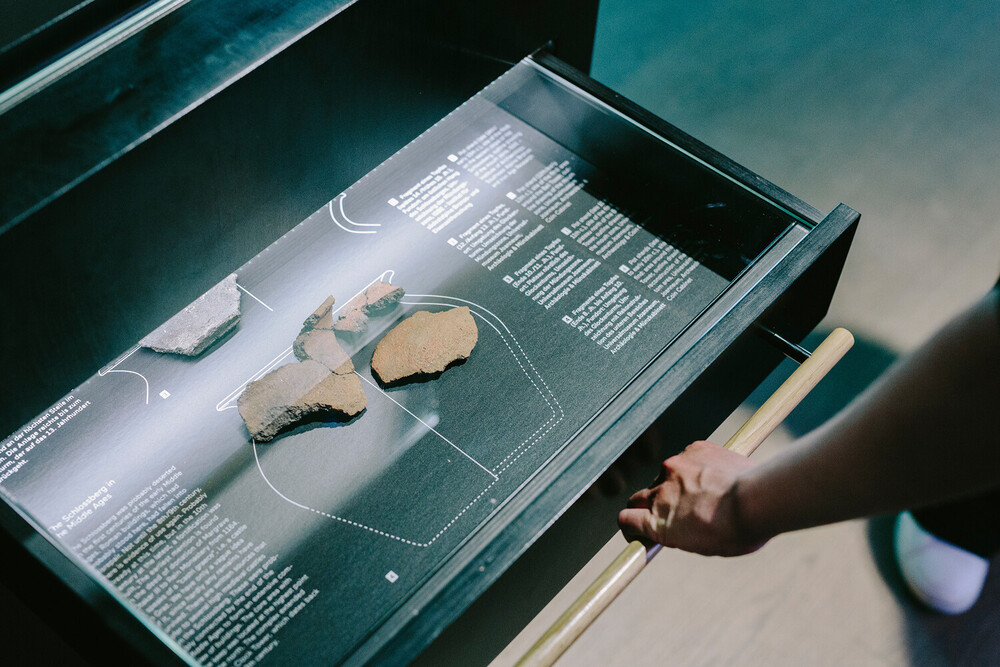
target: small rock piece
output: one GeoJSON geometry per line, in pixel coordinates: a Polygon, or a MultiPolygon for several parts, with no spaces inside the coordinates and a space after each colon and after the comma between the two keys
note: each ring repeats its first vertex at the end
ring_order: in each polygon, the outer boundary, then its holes
{"type": "Polygon", "coordinates": [[[360,309],[348,311],[341,315],[334,325],[334,330],[350,333],[362,333],[367,330],[369,319],[367,315],[360,309]]]}
{"type": "Polygon", "coordinates": [[[364,291],[353,298],[339,311],[337,321],[332,325],[335,330],[354,333],[361,333],[367,329],[369,316],[377,314],[398,303],[405,293],[403,289],[386,282],[375,282],[364,291]]]}
{"type": "Polygon", "coordinates": [[[301,360],[310,358],[310,354],[305,349],[305,344],[314,330],[331,330],[333,324],[332,307],[335,302],[334,296],[329,296],[317,309],[304,320],[303,325],[293,344],[293,350],[296,357],[301,360]]]}
{"type": "Polygon", "coordinates": [[[364,307],[364,313],[370,316],[378,313],[398,303],[405,294],[403,289],[384,282],[376,282],[366,289],[364,293],[366,304],[364,307]]]}
{"type": "Polygon", "coordinates": [[[331,294],[303,323],[302,332],[316,328],[321,329],[331,329],[333,322],[331,311],[336,299],[331,294]]]}
{"type": "Polygon", "coordinates": [[[196,356],[236,326],[240,318],[240,294],[237,287],[236,275],[234,272],[140,341],[141,345],[157,352],[196,356]]]}
{"type": "Polygon", "coordinates": [[[419,311],[401,322],[384,336],[376,346],[371,363],[372,370],[383,384],[394,384],[416,377],[440,374],[457,361],[467,359],[478,341],[478,329],[468,307],[463,306],[440,312],[419,311]]]}
{"type": "Polygon", "coordinates": [[[359,377],[350,370],[343,373],[332,372],[321,362],[310,359],[280,367],[248,385],[238,400],[237,405],[251,435],[257,442],[266,442],[282,431],[306,421],[324,418],[331,418],[346,421],[361,413],[366,408],[366,400],[359,377]]]}

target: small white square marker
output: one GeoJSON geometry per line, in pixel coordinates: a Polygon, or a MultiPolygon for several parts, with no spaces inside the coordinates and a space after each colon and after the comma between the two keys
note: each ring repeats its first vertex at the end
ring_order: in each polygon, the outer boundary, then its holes
{"type": "Polygon", "coordinates": [[[508,192],[506,196],[507,198],[511,200],[515,200],[517,196],[516,193],[512,192],[508,192]]]}
{"type": "Polygon", "coordinates": [[[452,154],[450,155],[449,155],[447,159],[451,162],[455,162],[459,159],[458,158],[456,155],[452,154]]]}
{"type": "Polygon", "coordinates": [[[158,394],[162,397],[161,398],[165,399],[169,397],[171,395],[167,390],[163,390],[158,394]]]}
{"type": "Polygon", "coordinates": [[[390,583],[394,583],[398,580],[399,576],[398,574],[391,570],[384,576],[390,583]]]}
{"type": "Polygon", "coordinates": [[[456,238],[451,238],[447,241],[448,245],[453,246],[457,245],[458,241],[456,238]]]}
{"type": "Polygon", "coordinates": [[[388,204],[395,207],[399,204],[398,200],[395,198],[391,198],[388,200],[388,204]]]}

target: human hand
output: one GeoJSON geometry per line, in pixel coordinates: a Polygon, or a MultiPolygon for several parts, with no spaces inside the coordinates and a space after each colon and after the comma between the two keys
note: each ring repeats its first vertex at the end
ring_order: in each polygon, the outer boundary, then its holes
{"type": "Polygon", "coordinates": [[[741,521],[737,489],[740,476],[754,466],[747,458],[706,441],[698,441],[688,446],[685,451],[664,461],[659,475],[650,488],[635,493],[628,501],[628,508],[621,511],[618,518],[619,526],[627,539],[658,543],[705,555],[734,556],[754,552],[767,541],[752,537],[741,521]]]}

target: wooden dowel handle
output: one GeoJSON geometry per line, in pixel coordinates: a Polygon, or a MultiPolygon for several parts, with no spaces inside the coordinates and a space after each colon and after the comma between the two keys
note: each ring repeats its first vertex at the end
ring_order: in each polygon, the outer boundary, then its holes
{"type": "Polygon", "coordinates": [[[646,549],[642,543],[633,540],[586,589],[518,662],[517,667],[551,665],[627,586],[642,570],[646,562],[646,549]]]}
{"type": "Polygon", "coordinates": [[[751,455],[763,441],[788,415],[843,356],[853,346],[854,340],[853,335],[844,328],[835,328],[815,350],[810,357],[797,368],[726,443],[725,448],[746,456],[751,455]]]}
{"type": "MultiPolygon", "coordinates": [[[[648,550],[639,541],[632,541],[622,551],[549,628],[517,663],[518,667],[547,667],[553,664],[644,568],[645,564],[659,551],[658,544],[648,550]]],[[[724,447],[748,457],[841,358],[854,343],[854,338],[847,329],[837,328],[818,346],[809,359],[802,363],[727,442],[724,447]]]]}

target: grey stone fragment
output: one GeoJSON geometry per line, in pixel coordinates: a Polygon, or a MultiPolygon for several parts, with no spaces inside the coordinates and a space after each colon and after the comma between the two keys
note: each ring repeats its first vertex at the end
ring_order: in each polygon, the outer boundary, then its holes
{"type": "Polygon", "coordinates": [[[236,281],[236,275],[234,272],[140,341],[140,345],[158,352],[194,356],[199,354],[237,325],[240,318],[240,295],[236,281]]]}
{"type": "Polygon", "coordinates": [[[258,380],[249,384],[238,399],[237,406],[251,436],[258,442],[268,442],[279,433],[303,422],[321,418],[347,420],[361,413],[366,408],[366,400],[360,380],[354,372],[335,373],[318,361],[309,359],[277,368],[258,380]]]}
{"type": "Polygon", "coordinates": [[[383,384],[394,384],[422,376],[434,376],[441,373],[454,363],[468,358],[478,339],[478,330],[469,308],[464,306],[436,313],[419,311],[401,322],[384,336],[375,347],[371,363],[372,370],[383,384]]]}

